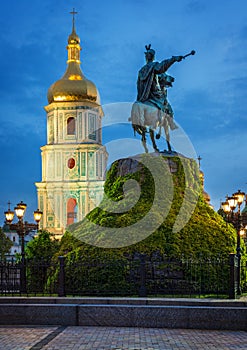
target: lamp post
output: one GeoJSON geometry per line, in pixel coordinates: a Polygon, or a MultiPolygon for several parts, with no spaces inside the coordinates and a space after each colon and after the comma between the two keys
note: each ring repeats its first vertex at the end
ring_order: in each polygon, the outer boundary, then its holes
{"type": "Polygon", "coordinates": [[[4,212],[5,216],[6,222],[10,229],[16,231],[19,236],[21,240],[21,259],[20,282],[20,291],[26,293],[26,277],[25,254],[25,243],[24,238],[27,233],[33,230],[38,230],[40,221],[43,213],[38,209],[35,211],[33,213],[36,224],[32,223],[28,223],[27,221],[23,222],[23,217],[24,217],[27,205],[22,201],[17,204],[13,211],[10,210],[10,202],[8,203],[9,207],[7,211],[4,212]],[[13,224],[12,223],[15,213],[18,219],[18,222],[13,224]]]}
{"type": "Polygon", "coordinates": [[[241,236],[244,232],[245,231],[242,227],[241,213],[240,208],[243,202],[246,195],[245,193],[238,190],[239,191],[235,193],[230,197],[226,196],[226,201],[221,203],[221,207],[227,216],[227,221],[233,224],[237,232],[237,240],[236,255],[238,260],[237,275],[237,294],[241,296],[241,284],[240,286],[241,278],[241,249],[240,245],[241,241],[241,236]],[[236,207],[237,211],[235,212],[236,207]]]}

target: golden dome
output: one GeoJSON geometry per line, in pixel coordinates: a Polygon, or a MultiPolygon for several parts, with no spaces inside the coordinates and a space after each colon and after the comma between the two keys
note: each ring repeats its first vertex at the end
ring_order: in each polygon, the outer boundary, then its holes
{"type": "Polygon", "coordinates": [[[100,105],[100,100],[98,90],[93,82],[85,78],[80,67],[80,53],[81,49],[79,36],[75,33],[74,20],[73,23],[73,28],[71,33],[68,38],[68,44],[67,48],[68,52],[67,69],[63,77],[51,85],[49,89],[47,96],[49,105],[54,102],[70,102],[87,101],[94,102],[98,105],[100,105]]]}
{"type": "Polygon", "coordinates": [[[52,84],[48,90],[48,94],[47,96],[49,104],[55,102],[60,102],[83,101],[90,101],[95,103],[100,104],[100,100],[98,91],[94,83],[89,80],[85,78],[79,66],[76,62],[70,62],[66,71],[63,77],[59,80],[52,84]]]}

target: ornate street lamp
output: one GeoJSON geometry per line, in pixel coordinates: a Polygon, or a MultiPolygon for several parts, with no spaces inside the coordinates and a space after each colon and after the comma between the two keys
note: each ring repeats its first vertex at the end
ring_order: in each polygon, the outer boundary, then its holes
{"type": "Polygon", "coordinates": [[[243,202],[245,197],[245,193],[239,190],[230,197],[226,196],[226,201],[221,203],[221,207],[227,216],[227,221],[233,224],[237,232],[237,240],[236,255],[238,259],[237,280],[237,294],[241,296],[241,284],[240,286],[241,278],[241,249],[240,245],[241,241],[241,237],[244,233],[246,229],[242,227],[241,217],[241,213],[240,208],[243,202]],[[233,211],[237,208],[237,212],[233,211]]]}
{"type": "Polygon", "coordinates": [[[238,209],[239,215],[240,213],[240,208],[243,202],[245,197],[245,193],[240,191],[239,189],[238,192],[234,193],[233,196],[236,200],[237,201],[238,209]]]}
{"type": "Polygon", "coordinates": [[[7,212],[6,210],[5,212],[4,212],[7,224],[9,224],[13,221],[14,217],[15,212],[14,214],[14,212],[10,210],[10,207],[7,212]]]}
{"type": "Polygon", "coordinates": [[[37,225],[38,225],[42,217],[43,212],[38,209],[37,210],[33,212],[34,220],[36,221],[37,225]]]}
{"type": "Polygon", "coordinates": [[[231,210],[228,202],[226,199],[226,201],[221,203],[221,210],[222,208],[224,212],[228,215],[230,212],[231,210]]]}
{"type": "Polygon", "coordinates": [[[33,230],[38,230],[40,221],[43,213],[38,209],[33,213],[36,224],[33,223],[23,222],[23,219],[27,206],[22,200],[20,203],[18,203],[14,209],[15,213],[10,210],[10,202],[8,203],[9,207],[7,211],[4,212],[5,216],[6,222],[10,229],[16,231],[19,236],[21,240],[21,268],[20,273],[21,271],[20,282],[21,282],[20,289],[21,292],[26,292],[26,278],[25,255],[25,243],[24,238],[27,233],[33,230]],[[18,219],[17,223],[12,224],[14,217],[14,213],[18,219]]]}
{"type": "Polygon", "coordinates": [[[235,209],[237,204],[237,200],[234,196],[234,194],[232,197],[228,197],[227,200],[227,201],[229,205],[230,211],[232,211],[232,213],[235,209]]]}
{"type": "Polygon", "coordinates": [[[25,213],[27,205],[21,201],[22,202],[18,203],[16,207],[14,208],[15,212],[16,215],[19,220],[21,220],[23,217],[25,213]]]}

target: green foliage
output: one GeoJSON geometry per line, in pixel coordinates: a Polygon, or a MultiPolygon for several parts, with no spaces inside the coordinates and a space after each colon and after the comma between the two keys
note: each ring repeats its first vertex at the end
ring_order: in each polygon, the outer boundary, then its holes
{"type": "Polygon", "coordinates": [[[5,260],[5,256],[9,251],[13,244],[13,243],[5,234],[2,229],[1,227],[0,230],[0,259],[1,261],[5,260]]]}
{"type": "Polygon", "coordinates": [[[28,260],[32,260],[48,262],[52,259],[53,255],[58,251],[59,247],[59,240],[55,239],[54,235],[48,232],[49,231],[41,230],[43,231],[39,231],[38,236],[37,236],[27,244],[26,249],[26,257],[28,260]]]}
{"type": "Polygon", "coordinates": [[[38,236],[28,243],[26,247],[26,255],[27,265],[26,269],[27,277],[27,287],[30,291],[38,293],[44,293],[49,288],[47,283],[51,275],[53,281],[56,275],[52,266],[52,259],[59,249],[60,244],[58,240],[55,239],[53,234],[52,234],[47,231],[43,230],[38,232],[38,236]]]}
{"type": "MultiPolygon", "coordinates": [[[[232,225],[226,223],[222,216],[215,212],[204,200],[203,191],[199,177],[199,170],[196,162],[191,159],[181,159],[177,157],[172,157],[172,165],[168,157],[164,157],[170,166],[175,169],[170,176],[157,170],[158,177],[164,176],[164,188],[155,189],[155,182],[151,173],[147,167],[143,166],[136,167],[136,171],[128,172],[121,176],[119,174],[120,163],[118,161],[113,164],[107,175],[105,186],[105,196],[100,207],[95,208],[83,221],[72,225],[62,239],[59,250],[56,255],[66,255],[66,283],[67,287],[77,284],[78,288],[78,293],[83,291],[90,284],[96,294],[98,289],[102,291],[111,289],[120,284],[124,294],[132,285],[125,282],[127,271],[127,260],[137,252],[149,256],[158,252],[170,258],[180,259],[205,260],[212,261],[219,258],[228,260],[229,253],[236,251],[236,232],[232,225]],[[160,202],[166,200],[171,209],[162,224],[149,236],[132,245],[128,245],[128,239],[123,236],[119,237],[116,230],[109,239],[109,247],[111,242],[122,244],[122,248],[100,248],[100,244],[102,240],[107,244],[107,228],[122,228],[130,226],[138,222],[148,214],[153,205],[155,195],[160,196],[160,202]],[[140,195],[137,203],[131,191],[125,202],[126,207],[131,208],[125,211],[120,210],[124,196],[123,188],[126,181],[131,179],[138,182],[140,186],[140,195]],[[180,231],[172,230],[179,214],[182,222],[188,222],[180,231]],[[173,197],[169,199],[169,191],[166,187],[173,185],[173,197]],[[95,246],[86,243],[88,237],[94,237],[95,246]],[[104,227],[105,231],[99,236],[97,227],[104,227]],[[86,264],[97,260],[94,267],[86,264]],[[183,200],[186,192],[187,200],[183,200]],[[104,261],[104,267],[99,264],[104,261]],[[173,182],[169,182],[171,176],[173,182]],[[194,211],[190,212],[193,206],[194,211]],[[112,209],[114,205],[114,213],[112,209]]],[[[195,286],[206,274],[201,265],[195,268],[193,277],[195,286]]],[[[219,273],[219,268],[211,267],[210,278],[212,282],[217,280],[219,273]]],[[[228,281],[229,268],[225,263],[225,270],[221,269],[222,276],[228,281]]],[[[150,220],[160,221],[159,210],[153,212],[150,220]]],[[[137,239],[140,233],[133,227],[132,233],[137,239]]],[[[242,241],[242,258],[245,259],[245,247],[242,241]]],[[[139,225],[138,230],[144,232],[146,228],[139,225]]],[[[186,269],[183,269],[186,278],[186,273],[186,269]]]]}
{"type": "MultiPolygon", "coordinates": [[[[233,227],[225,222],[222,217],[215,212],[204,200],[201,185],[198,181],[198,167],[195,161],[188,159],[182,161],[178,156],[171,159],[178,169],[172,173],[173,189],[173,197],[169,213],[164,221],[156,231],[145,239],[131,246],[124,247],[117,250],[119,254],[131,253],[137,251],[149,254],[157,250],[171,256],[179,257],[214,256],[220,254],[226,255],[235,250],[236,240],[236,233],[233,227]],[[173,226],[183,203],[184,205],[182,219],[184,214],[185,219],[195,198],[197,200],[194,211],[186,225],[178,232],[173,232],[173,226]],[[185,188],[187,192],[187,202],[184,204],[184,198],[185,188]]],[[[117,176],[118,172],[118,162],[115,162],[109,171],[105,184],[105,194],[110,198],[115,201],[117,209],[119,199],[123,199],[123,184],[129,179],[134,179],[139,182],[141,189],[140,197],[137,203],[126,212],[120,213],[112,213],[104,203],[104,198],[102,203],[101,208],[97,208],[88,214],[87,219],[70,227],[70,231],[74,238],[78,239],[77,246],[84,250],[87,244],[83,243],[85,237],[93,236],[97,237],[97,225],[106,227],[106,232],[108,227],[126,227],[140,221],[149,211],[153,202],[155,187],[151,172],[145,167],[139,167],[136,172],[127,174],[123,176],[117,176]]],[[[118,237],[116,229],[116,236],[110,238],[114,240],[123,240],[119,243],[124,243],[124,237],[118,237]]],[[[154,211],[152,218],[154,221],[159,219],[157,210],[157,215],[154,211]]],[[[94,254],[94,247],[85,249],[91,254],[94,254]]],[[[165,189],[159,189],[161,199],[165,193],[165,189]]],[[[137,238],[139,233],[133,229],[133,233],[137,238]]],[[[104,239],[104,237],[98,237],[95,241],[97,244],[97,240],[104,239]]],[[[116,250],[108,249],[108,251],[116,253],[116,250]]],[[[70,240],[68,234],[64,239],[70,240]]],[[[142,228],[138,227],[139,231],[146,228],[142,228]]],[[[63,240],[60,245],[63,247],[63,240]]],[[[159,174],[159,176],[164,176],[164,174],[159,174]]]]}
{"type": "Polygon", "coordinates": [[[116,256],[112,256],[106,252],[101,251],[99,255],[96,252],[97,258],[82,254],[80,247],[70,252],[66,257],[66,265],[65,270],[66,282],[65,280],[67,294],[76,294],[81,295],[90,292],[91,295],[104,295],[115,294],[120,290],[122,295],[127,294],[128,296],[131,285],[127,283],[125,277],[127,272],[128,266],[124,257],[116,256]]]}

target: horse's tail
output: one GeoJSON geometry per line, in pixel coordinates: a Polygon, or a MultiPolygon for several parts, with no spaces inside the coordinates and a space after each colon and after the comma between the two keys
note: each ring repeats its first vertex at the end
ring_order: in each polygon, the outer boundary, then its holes
{"type": "Polygon", "coordinates": [[[143,108],[143,104],[142,104],[138,102],[134,102],[132,106],[131,112],[131,116],[128,120],[132,122],[132,126],[134,131],[134,136],[136,136],[136,132],[137,133],[143,137],[147,131],[146,127],[145,126],[145,121],[143,108]],[[139,106],[141,105],[142,107],[139,106]]]}
{"type": "Polygon", "coordinates": [[[168,119],[168,124],[171,130],[174,130],[178,128],[177,124],[175,123],[173,117],[169,115],[167,119],[168,119]]]}

